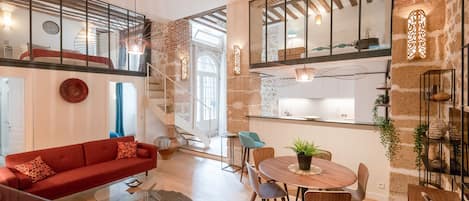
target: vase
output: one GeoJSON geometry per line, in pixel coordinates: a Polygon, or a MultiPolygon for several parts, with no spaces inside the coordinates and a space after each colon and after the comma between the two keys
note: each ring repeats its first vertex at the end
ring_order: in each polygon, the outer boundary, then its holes
{"type": "Polygon", "coordinates": [[[297,154],[297,157],[300,171],[301,170],[310,170],[311,166],[311,164],[312,156],[307,156],[303,154],[297,154]]]}

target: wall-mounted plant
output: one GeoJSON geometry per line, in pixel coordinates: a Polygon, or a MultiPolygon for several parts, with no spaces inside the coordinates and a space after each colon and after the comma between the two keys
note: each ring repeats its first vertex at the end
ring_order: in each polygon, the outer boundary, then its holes
{"type": "Polygon", "coordinates": [[[422,160],[423,142],[423,140],[428,130],[428,126],[424,124],[419,124],[414,130],[414,142],[415,146],[414,147],[414,151],[417,155],[415,161],[416,165],[420,170],[422,160]]]}
{"type": "Polygon", "coordinates": [[[378,116],[378,112],[377,105],[382,104],[389,104],[389,97],[385,95],[379,95],[375,101],[375,105],[372,112],[373,114],[373,121],[375,125],[380,133],[380,137],[381,143],[386,149],[386,156],[388,160],[392,160],[395,156],[399,148],[398,144],[400,143],[399,135],[398,131],[395,127],[392,120],[387,118],[378,116]]]}

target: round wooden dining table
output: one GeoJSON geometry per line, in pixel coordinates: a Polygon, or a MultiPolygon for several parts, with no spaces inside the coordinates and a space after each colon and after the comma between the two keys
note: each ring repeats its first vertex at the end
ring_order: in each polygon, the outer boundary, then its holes
{"type": "Polygon", "coordinates": [[[302,195],[308,189],[322,190],[343,188],[351,185],[356,182],[357,178],[354,172],[348,168],[339,164],[326,160],[315,158],[312,159],[312,165],[322,168],[322,173],[315,175],[301,175],[291,172],[288,168],[289,165],[298,163],[296,156],[284,156],[282,157],[278,157],[267,159],[261,162],[259,166],[259,171],[264,175],[278,182],[299,187],[301,189],[302,195]]]}

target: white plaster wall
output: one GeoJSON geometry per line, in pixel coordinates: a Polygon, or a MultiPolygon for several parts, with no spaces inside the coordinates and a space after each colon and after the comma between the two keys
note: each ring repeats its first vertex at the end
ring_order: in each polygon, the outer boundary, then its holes
{"type": "Polygon", "coordinates": [[[384,149],[380,143],[379,134],[375,132],[373,128],[368,126],[341,126],[341,124],[331,124],[308,122],[310,123],[300,123],[293,121],[260,119],[250,118],[250,131],[257,132],[262,140],[266,142],[266,146],[275,148],[276,156],[295,155],[290,149],[284,147],[289,146],[297,138],[314,141],[316,145],[319,145],[321,149],[329,150],[333,153],[332,161],[345,166],[357,173],[359,162],[363,163],[369,168],[370,174],[367,192],[367,197],[382,201],[387,200],[388,195],[390,164],[386,159],[384,149]],[[385,189],[378,188],[378,184],[384,184],[385,189]]]}
{"type": "Polygon", "coordinates": [[[142,142],[145,138],[144,118],[145,118],[143,102],[144,100],[144,77],[125,76],[76,72],[32,69],[13,67],[0,67],[0,77],[16,77],[25,79],[25,150],[30,150],[78,143],[92,140],[108,138],[109,129],[109,82],[128,82],[135,85],[137,93],[137,121],[136,136],[142,142]],[[87,99],[81,103],[71,104],[64,101],[59,94],[59,87],[62,81],[69,78],[79,78],[86,82],[89,88],[89,94],[87,99]]]}

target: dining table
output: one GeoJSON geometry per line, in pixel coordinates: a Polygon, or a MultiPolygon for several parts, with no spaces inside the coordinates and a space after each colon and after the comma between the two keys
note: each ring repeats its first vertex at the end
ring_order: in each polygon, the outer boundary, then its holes
{"type": "Polygon", "coordinates": [[[302,192],[301,199],[304,201],[304,194],[308,189],[315,190],[322,190],[341,189],[352,185],[356,182],[357,178],[356,174],[350,169],[344,166],[331,161],[317,158],[313,158],[311,164],[321,169],[320,173],[312,175],[299,174],[296,172],[289,170],[289,166],[293,164],[298,164],[297,156],[282,156],[263,160],[259,166],[259,171],[265,176],[278,182],[297,187],[300,189],[297,191],[297,200],[299,196],[298,192],[302,192]]]}

